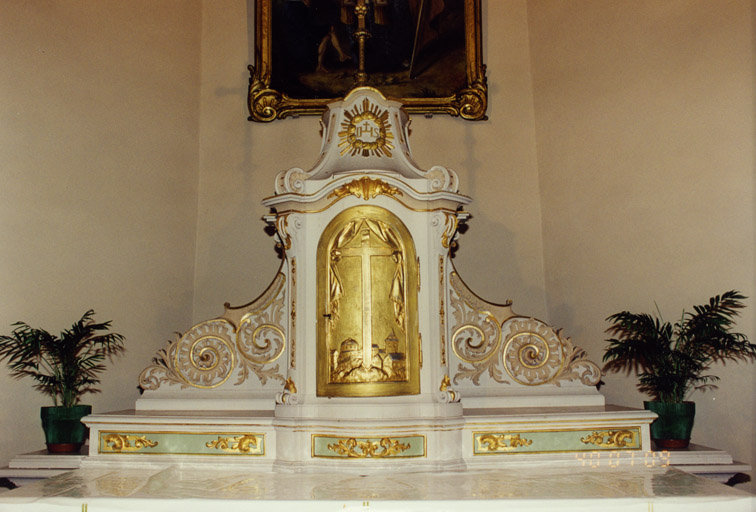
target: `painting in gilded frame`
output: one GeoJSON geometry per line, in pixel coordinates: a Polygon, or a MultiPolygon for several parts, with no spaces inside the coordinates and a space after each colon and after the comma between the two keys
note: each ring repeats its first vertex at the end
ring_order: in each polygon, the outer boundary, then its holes
{"type": "Polygon", "coordinates": [[[400,101],[409,113],[446,114],[470,120],[486,119],[487,87],[481,48],[481,0],[255,0],[255,64],[251,65],[248,101],[250,120],[264,122],[296,115],[320,115],[329,103],[343,97],[353,88],[361,85],[375,87],[386,96],[400,101]]]}

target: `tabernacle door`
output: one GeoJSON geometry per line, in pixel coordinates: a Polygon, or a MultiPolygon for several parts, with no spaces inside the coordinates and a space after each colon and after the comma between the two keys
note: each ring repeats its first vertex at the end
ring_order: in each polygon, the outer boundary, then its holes
{"type": "Polygon", "coordinates": [[[418,287],[418,263],[411,235],[400,219],[388,210],[368,205],[350,208],[337,215],[324,230],[318,245],[317,259],[318,329],[317,352],[317,396],[365,397],[419,394],[420,349],[418,339],[417,301],[418,287]]]}

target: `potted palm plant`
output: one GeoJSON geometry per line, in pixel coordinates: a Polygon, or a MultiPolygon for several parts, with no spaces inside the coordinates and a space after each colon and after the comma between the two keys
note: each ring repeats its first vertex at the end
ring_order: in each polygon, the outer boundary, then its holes
{"type": "Polygon", "coordinates": [[[666,322],[659,316],[625,311],[611,315],[606,320],[613,323],[606,331],[611,337],[603,358],[606,371],[634,371],[639,377],[638,389],[651,396],[653,400],[644,402],[645,408],[657,413],[658,417],[651,426],[651,437],[660,448],[671,449],[688,447],[695,411],[695,404],[687,400],[689,394],[698,389],[714,388],[718,377],[709,373],[712,363],[724,361],[753,360],[756,356],[756,347],[744,334],[731,331],[746,297],[733,290],[711,298],[708,304],[694,306],[693,312],[683,312],[680,320],[673,324],[666,322]]]}
{"type": "Polygon", "coordinates": [[[23,322],[13,324],[14,329],[10,336],[0,335],[0,361],[6,361],[12,376],[16,378],[29,377],[36,381],[35,388],[52,398],[54,406],[41,408],[41,415],[48,451],[52,453],[63,453],[78,452],[86,438],[86,428],[79,420],[91,412],[91,406],[79,404],[80,397],[86,393],[96,393],[101,391],[95,387],[101,382],[97,375],[105,369],[104,360],[120,354],[124,351],[123,336],[116,333],[109,333],[110,322],[96,323],[93,319],[94,311],[89,309],[70,329],[62,331],[58,337],[44,330],[34,328],[23,322]]]}

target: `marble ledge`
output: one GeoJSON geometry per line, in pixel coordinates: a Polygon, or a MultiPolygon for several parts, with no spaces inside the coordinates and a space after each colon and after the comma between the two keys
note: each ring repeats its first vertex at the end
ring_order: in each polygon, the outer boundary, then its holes
{"type": "Polygon", "coordinates": [[[728,512],[752,512],[756,506],[756,497],[745,492],[671,468],[581,467],[577,468],[537,467],[453,473],[400,473],[365,476],[343,473],[299,474],[251,474],[243,470],[230,468],[209,473],[195,468],[174,465],[160,468],[98,469],[82,469],[0,494],[0,511],[78,512],[85,510],[102,512],[138,510],[143,511],[180,509],[184,512],[214,510],[221,506],[224,512],[249,511],[251,499],[255,510],[295,511],[299,512],[349,510],[369,512],[388,510],[426,511],[475,510],[479,512],[534,510],[605,511],[615,510],[646,512],[682,511],[695,512],[727,507],[728,512]]]}

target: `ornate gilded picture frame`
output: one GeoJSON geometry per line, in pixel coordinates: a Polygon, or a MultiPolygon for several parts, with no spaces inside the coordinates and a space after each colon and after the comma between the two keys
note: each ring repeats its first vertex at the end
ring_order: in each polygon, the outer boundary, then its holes
{"type": "Polygon", "coordinates": [[[328,103],[343,97],[356,86],[370,86],[403,103],[406,112],[425,114],[447,114],[469,120],[486,120],[487,96],[485,66],[482,62],[481,0],[255,0],[255,64],[251,64],[248,103],[251,121],[266,122],[297,115],[321,115],[328,103]]]}

